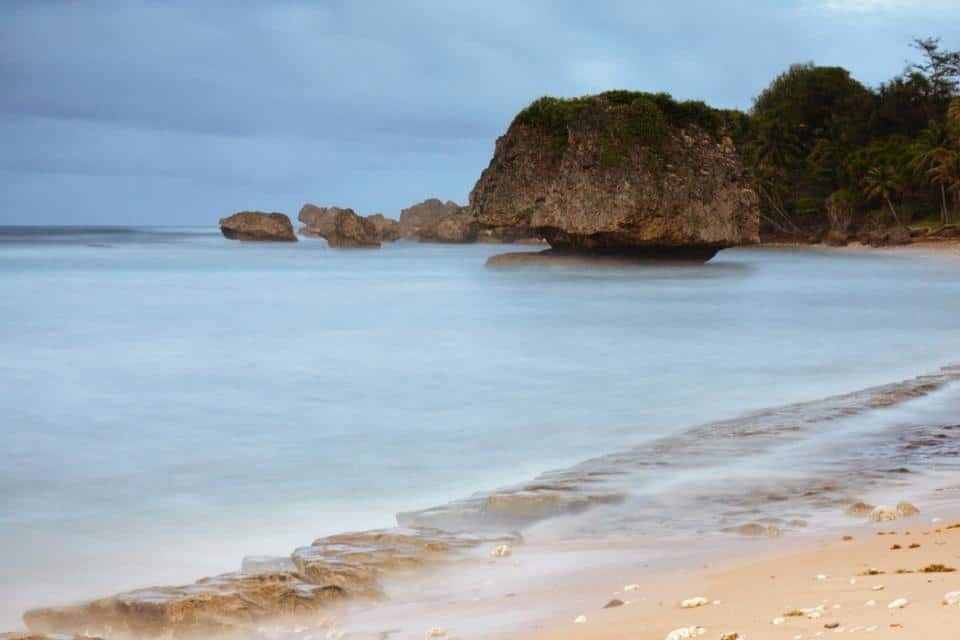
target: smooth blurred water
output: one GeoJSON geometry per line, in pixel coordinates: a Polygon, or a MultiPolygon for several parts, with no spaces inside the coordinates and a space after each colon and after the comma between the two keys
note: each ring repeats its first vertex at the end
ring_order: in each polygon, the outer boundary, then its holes
{"type": "Polygon", "coordinates": [[[283,554],[326,533],[394,524],[394,512],[423,508],[504,484],[748,410],[822,397],[906,378],[960,360],[960,303],[957,262],[861,252],[773,249],[728,250],[706,265],[494,270],[483,267],[486,257],[515,247],[395,244],[376,251],[334,251],[318,240],[285,245],[228,242],[213,231],[184,229],[34,230],[0,228],[0,420],[3,444],[0,471],[0,629],[16,627],[23,608],[142,585],[185,580],[236,568],[243,554],[283,554]]]}

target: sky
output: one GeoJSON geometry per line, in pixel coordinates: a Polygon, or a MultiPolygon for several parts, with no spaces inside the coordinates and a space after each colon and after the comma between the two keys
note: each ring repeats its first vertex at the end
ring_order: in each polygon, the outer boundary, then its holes
{"type": "Polygon", "coordinates": [[[680,99],[700,99],[718,107],[749,109],[753,98],[779,73],[796,61],[843,66],[871,87],[899,73],[916,54],[908,45],[914,36],[944,36],[944,47],[960,49],[960,3],[953,0],[681,0],[663,1],[489,0],[116,1],[2,0],[0,14],[0,224],[215,225],[218,218],[240,210],[280,211],[295,216],[303,202],[340,206],[397,217],[401,208],[432,196],[464,203],[514,114],[539,95],[578,96],[614,88],[668,92],[680,99]]]}

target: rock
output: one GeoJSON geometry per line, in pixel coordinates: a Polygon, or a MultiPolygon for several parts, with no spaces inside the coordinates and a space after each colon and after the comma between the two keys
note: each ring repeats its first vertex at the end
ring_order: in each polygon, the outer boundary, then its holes
{"type": "Polygon", "coordinates": [[[241,573],[250,574],[266,573],[278,571],[295,571],[295,566],[289,557],[257,556],[248,556],[243,558],[241,565],[241,573]]]}
{"type": "Polygon", "coordinates": [[[249,211],[240,212],[219,220],[221,232],[227,239],[246,241],[286,241],[295,242],[297,239],[290,219],[282,213],[269,213],[249,211]]]}
{"type": "Polygon", "coordinates": [[[888,609],[898,609],[906,607],[909,603],[906,598],[897,598],[888,604],[888,609]]]}
{"type": "Polygon", "coordinates": [[[829,246],[838,247],[848,246],[849,242],[849,238],[847,232],[836,230],[831,230],[823,237],[823,243],[829,246]]]}
{"type": "Polygon", "coordinates": [[[675,629],[666,636],[665,640],[687,640],[704,635],[707,631],[702,627],[690,626],[675,629]]]}
{"type": "Polygon", "coordinates": [[[421,242],[442,242],[461,243],[474,242],[477,237],[477,226],[468,214],[464,212],[463,207],[452,201],[442,202],[438,199],[431,198],[402,210],[399,220],[400,233],[403,238],[421,242]]]}
{"type": "Polygon", "coordinates": [[[704,606],[708,604],[708,600],[703,597],[693,597],[681,601],[680,606],[683,608],[695,608],[699,607],[704,606]]]}
{"type": "Polygon", "coordinates": [[[506,544],[502,544],[495,547],[491,552],[491,556],[496,557],[507,557],[511,555],[512,551],[511,546],[506,544]]]}
{"type": "MultiPolygon", "coordinates": [[[[611,92],[570,101],[542,98],[520,113],[498,141],[491,161],[472,190],[468,210],[482,228],[510,226],[544,238],[554,249],[590,253],[613,253],[707,260],[721,248],[759,242],[759,199],[746,180],[744,167],[732,145],[725,145],[700,125],[670,120],[667,111],[686,108],[657,96],[611,92]]],[[[705,108],[704,117],[715,124],[721,116],[705,108]]]]}
{"type": "Polygon", "coordinates": [[[606,609],[619,607],[624,605],[624,601],[615,598],[610,600],[605,604],[603,608],[606,609]]]}
{"type": "Polygon", "coordinates": [[[871,504],[862,501],[858,501],[848,507],[845,512],[847,515],[854,516],[862,516],[870,514],[874,510],[875,506],[871,504]]]}
{"type": "Polygon", "coordinates": [[[920,513],[919,509],[911,503],[904,501],[900,501],[896,506],[896,511],[900,517],[909,517],[920,513]]]}
{"type": "Polygon", "coordinates": [[[353,209],[334,207],[319,207],[307,203],[301,209],[297,219],[305,224],[299,231],[303,235],[325,238],[330,246],[336,248],[378,248],[384,234],[390,239],[396,239],[397,228],[396,221],[388,219],[379,214],[368,217],[359,216],[353,209]]]}
{"type": "Polygon", "coordinates": [[[338,585],[313,583],[294,573],[278,572],[250,576],[236,573],[207,578],[186,586],[141,589],[75,605],[29,610],[24,615],[24,621],[31,632],[69,634],[90,632],[102,635],[131,635],[139,638],[172,635],[178,638],[196,637],[201,638],[237,632],[244,626],[269,620],[308,621],[331,604],[348,596],[350,591],[338,585]]]}
{"type": "Polygon", "coordinates": [[[876,522],[892,521],[898,519],[899,516],[897,510],[884,505],[881,505],[874,508],[870,513],[870,517],[871,521],[876,522]]]}
{"type": "Polygon", "coordinates": [[[735,632],[728,632],[730,633],[725,633],[720,636],[720,640],[746,640],[739,633],[735,632]]]}
{"type": "Polygon", "coordinates": [[[380,213],[377,213],[366,216],[367,220],[373,223],[378,238],[380,242],[392,242],[400,239],[400,226],[398,221],[387,217],[380,213]]]}
{"type": "Polygon", "coordinates": [[[773,525],[764,525],[756,523],[748,523],[734,527],[730,527],[722,529],[723,532],[751,536],[766,536],[772,538],[780,537],[782,533],[780,529],[773,525]]]}
{"type": "Polygon", "coordinates": [[[861,243],[876,247],[893,246],[910,244],[912,240],[910,230],[905,227],[892,227],[894,228],[875,230],[861,233],[858,238],[861,243]]]}
{"type": "Polygon", "coordinates": [[[45,634],[26,632],[14,632],[10,633],[0,633],[0,640],[104,640],[98,636],[82,635],[45,634]]]}

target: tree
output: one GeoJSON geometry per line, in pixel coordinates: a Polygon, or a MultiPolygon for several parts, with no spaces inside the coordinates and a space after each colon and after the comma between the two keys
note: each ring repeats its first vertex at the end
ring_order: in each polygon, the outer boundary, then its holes
{"type": "Polygon", "coordinates": [[[922,63],[911,63],[908,67],[907,72],[915,71],[923,74],[930,82],[932,95],[938,98],[947,100],[955,94],[960,84],[960,51],[944,51],[940,49],[940,38],[915,38],[912,46],[923,52],[925,59],[922,63]]]}
{"type": "Polygon", "coordinates": [[[955,157],[955,152],[950,148],[953,142],[946,127],[932,120],[929,127],[923,131],[912,149],[914,156],[910,166],[922,177],[924,182],[939,186],[941,201],[941,222],[946,225],[948,216],[946,193],[950,186],[946,176],[949,172],[951,154],[955,157]]]}
{"type": "Polygon", "coordinates": [[[864,180],[864,195],[869,199],[883,199],[887,204],[897,225],[903,226],[900,220],[892,201],[902,190],[901,182],[895,170],[887,164],[869,169],[864,180]]]}
{"type": "Polygon", "coordinates": [[[960,96],[953,98],[948,108],[946,120],[948,134],[952,136],[954,140],[960,142],[960,96]]]}

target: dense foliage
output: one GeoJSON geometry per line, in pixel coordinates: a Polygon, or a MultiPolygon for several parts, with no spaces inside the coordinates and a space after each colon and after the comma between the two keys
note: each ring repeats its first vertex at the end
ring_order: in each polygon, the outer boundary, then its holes
{"type": "Polygon", "coordinates": [[[913,42],[923,60],[909,65],[901,74],[873,89],[860,84],[844,68],[797,64],[780,75],[756,99],[750,113],[716,110],[699,101],[675,101],[669,94],[616,91],[572,99],[540,98],[518,114],[513,122],[546,131],[555,150],[562,153],[568,142],[568,127],[574,122],[601,128],[603,139],[602,166],[618,166],[632,145],[640,144],[651,152],[665,142],[670,128],[694,125],[716,136],[730,135],[741,151],[761,199],[763,236],[817,237],[829,231],[840,233],[896,225],[944,226],[960,217],[960,52],[942,50],[938,39],[928,38],[913,42]]]}
{"type": "Polygon", "coordinates": [[[936,39],[920,39],[914,43],[924,56],[923,62],[909,65],[902,74],[872,90],[861,85],[843,68],[793,65],[756,98],[741,145],[761,197],[764,235],[815,236],[830,231],[845,233],[858,229],[915,223],[935,226],[950,223],[960,212],[960,100],[956,97],[960,75],[960,52],[942,51],[936,39]]]}

